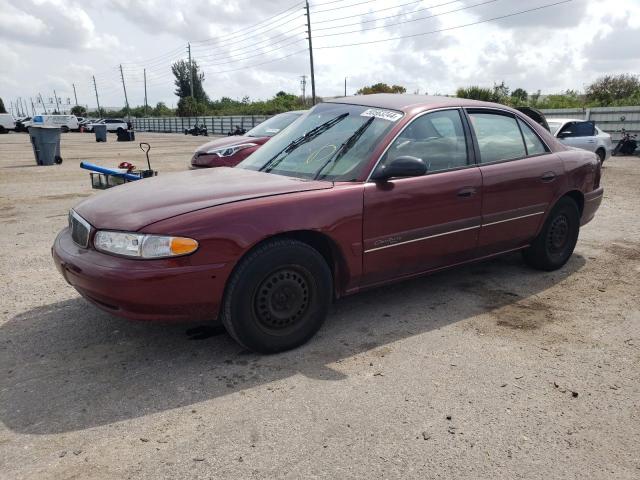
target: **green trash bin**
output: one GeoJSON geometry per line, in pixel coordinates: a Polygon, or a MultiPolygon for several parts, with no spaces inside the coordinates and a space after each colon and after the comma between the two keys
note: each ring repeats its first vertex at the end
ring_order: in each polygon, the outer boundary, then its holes
{"type": "Polygon", "coordinates": [[[96,142],[106,142],[107,140],[107,125],[105,124],[97,124],[93,126],[95,137],[96,142]]]}
{"type": "Polygon", "coordinates": [[[36,161],[38,165],[47,165],[61,164],[62,160],[60,153],[60,128],[43,127],[31,126],[29,130],[32,145],[36,161]]]}

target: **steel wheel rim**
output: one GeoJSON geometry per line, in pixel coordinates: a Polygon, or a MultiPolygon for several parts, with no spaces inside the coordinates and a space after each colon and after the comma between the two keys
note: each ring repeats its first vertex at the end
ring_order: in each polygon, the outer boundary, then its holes
{"type": "Polygon", "coordinates": [[[259,326],[268,333],[277,334],[282,334],[296,327],[304,317],[309,309],[311,301],[311,283],[309,273],[305,270],[296,266],[287,266],[276,270],[268,274],[259,285],[254,295],[254,313],[259,326]]]}
{"type": "Polygon", "coordinates": [[[547,246],[548,250],[551,254],[555,254],[563,252],[569,242],[570,232],[570,223],[568,217],[563,214],[554,218],[550,226],[547,236],[547,246]]]}

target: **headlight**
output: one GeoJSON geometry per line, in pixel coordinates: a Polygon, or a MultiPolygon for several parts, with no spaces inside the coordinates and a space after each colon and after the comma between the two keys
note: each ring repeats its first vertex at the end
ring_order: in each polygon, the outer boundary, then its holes
{"type": "Polygon", "coordinates": [[[95,236],[94,241],[94,245],[97,250],[107,253],[131,257],[142,258],[165,258],[186,255],[195,252],[198,247],[198,241],[189,238],[153,235],[123,232],[106,231],[98,231],[95,236]]]}
{"type": "Polygon", "coordinates": [[[244,143],[246,144],[234,145],[236,146],[217,148],[211,149],[205,152],[207,154],[214,154],[220,157],[228,157],[233,155],[239,151],[244,149],[253,147],[258,146],[258,144],[252,143],[244,143]]]}

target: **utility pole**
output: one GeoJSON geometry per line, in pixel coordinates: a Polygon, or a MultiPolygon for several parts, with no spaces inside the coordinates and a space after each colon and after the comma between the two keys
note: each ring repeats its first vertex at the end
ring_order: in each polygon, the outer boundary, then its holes
{"type": "Polygon", "coordinates": [[[130,112],[125,82],[123,72],[122,65],[120,65],[120,70],[124,93],[125,98],[125,102],[127,113],[128,119],[130,119],[130,112]]]}
{"type": "Polygon", "coordinates": [[[30,97],[30,101],[32,108],[32,116],[35,116],[36,114],[34,103],[32,97],[30,97]]]}
{"type": "Polygon", "coordinates": [[[344,95],[346,98],[347,94],[347,77],[345,77],[344,82],[344,95]]]}
{"type": "Polygon", "coordinates": [[[23,112],[21,99],[19,96],[16,102],[16,105],[18,113],[19,116],[23,116],[23,112]]]}
{"type": "Polygon", "coordinates": [[[93,80],[95,93],[98,111],[98,117],[101,117],[101,110],[100,106],[99,101],[95,76],[92,76],[93,80]]]}
{"type": "Polygon", "coordinates": [[[54,91],[54,97],[56,105],[56,110],[59,114],[60,112],[60,110],[58,100],[57,94],[54,88],[53,93],[54,91]]]}
{"type": "Polygon", "coordinates": [[[307,76],[306,75],[302,75],[301,78],[302,98],[303,104],[307,105],[306,104],[306,78],[307,76]]]}
{"type": "Polygon", "coordinates": [[[45,115],[49,113],[48,112],[42,96],[39,92],[38,94],[39,98],[45,113],[45,115]]]}
{"type": "Polygon", "coordinates": [[[72,83],[72,85],[74,93],[75,104],[77,107],[78,103],[76,91],[76,88],[74,83],[72,83]]]}
{"type": "Polygon", "coordinates": [[[145,104],[144,110],[144,114],[146,118],[147,115],[147,108],[148,104],[147,99],[147,90],[146,73],[146,69],[147,68],[143,69],[144,81],[144,106],[145,104]]]}
{"type": "Polygon", "coordinates": [[[188,44],[188,52],[189,72],[190,90],[190,94],[192,98],[194,97],[193,78],[193,68],[192,64],[191,47],[189,42],[188,44]]]}
{"type": "Polygon", "coordinates": [[[309,4],[308,0],[305,0],[305,6],[307,21],[308,40],[310,61],[310,70],[312,93],[312,105],[316,105],[315,75],[314,74],[313,49],[312,42],[311,25],[309,8],[309,4]]]}

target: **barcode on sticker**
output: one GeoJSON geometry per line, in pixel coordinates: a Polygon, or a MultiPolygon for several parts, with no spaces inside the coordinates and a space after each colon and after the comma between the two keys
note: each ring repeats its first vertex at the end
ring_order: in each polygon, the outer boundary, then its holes
{"type": "Polygon", "coordinates": [[[395,111],[382,109],[370,108],[361,113],[360,117],[361,116],[378,118],[394,122],[402,118],[403,114],[395,111]]]}

